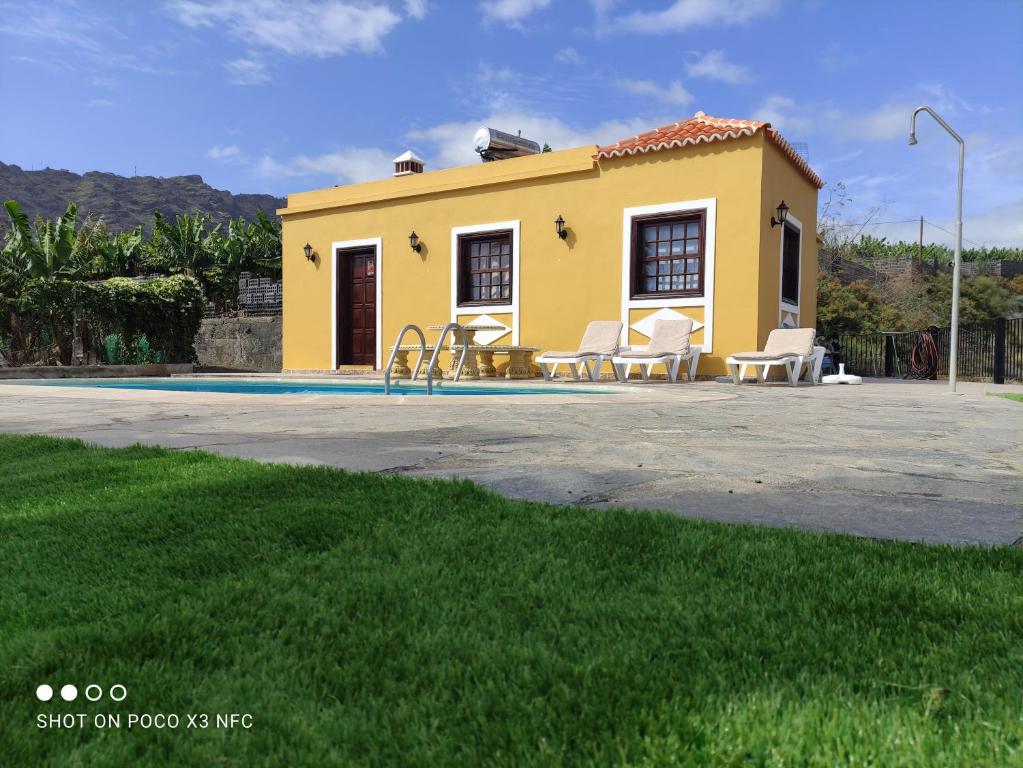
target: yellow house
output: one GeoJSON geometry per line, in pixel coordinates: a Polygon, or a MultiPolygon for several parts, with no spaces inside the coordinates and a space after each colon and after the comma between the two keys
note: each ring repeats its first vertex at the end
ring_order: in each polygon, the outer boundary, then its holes
{"type": "Polygon", "coordinates": [[[423,173],[422,161],[410,152],[396,159],[394,178],[289,195],[283,219],[283,365],[286,370],[330,370],[350,366],[383,367],[399,330],[406,324],[483,323],[505,329],[477,334],[477,343],[524,345],[541,349],[575,349],[589,320],[620,319],[624,325],[622,343],[645,344],[654,317],[685,316],[694,319],[694,343],[702,346],[699,375],[723,374],[729,353],[761,348],[770,330],[782,326],[814,326],[816,315],[816,209],[821,180],[770,123],[714,118],[699,112],[693,117],[607,146],[588,146],[423,173]],[[789,210],[779,227],[776,212],[783,200],[789,210]],[[414,231],[419,249],[410,248],[414,231]]]}

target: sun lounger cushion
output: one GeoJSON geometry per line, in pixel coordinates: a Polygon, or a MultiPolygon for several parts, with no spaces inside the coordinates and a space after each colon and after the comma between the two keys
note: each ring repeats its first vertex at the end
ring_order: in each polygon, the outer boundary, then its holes
{"type": "Polygon", "coordinates": [[[691,319],[684,319],[668,320],[662,319],[655,321],[653,331],[647,349],[649,355],[679,354],[684,356],[688,355],[693,324],[691,319]]]}
{"type": "Polygon", "coordinates": [[[623,351],[618,354],[618,358],[651,358],[668,355],[679,355],[683,357],[688,357],[690,350],[690,341],[693,324],[691,319],[666,320],[662,319],[655,321],[650,341],[645,350],[631,350],[623,351]]]}
{"type": "Polygon", "coordinates": [[[622,326],[621,321],[591,321],[588,325],[580,345],[579,354],[593,354],[609,356],[614,354],[618,347],[622,326]]]}
{"type": "Polygon", "coordinates": [[[578,350],[570,351],[547,351],[542,354],[541,358],[575,358],[590,355],[603,355],[609,357],[613,355],[617,349],[623,324],[619,321],[591,321],[588,325],[578,350]]]}
{"type": "Polygon", "coordinates": [[[763,351],[742,352],[730,356],[735,360],[751,362],[799,356],[807,357],[812,354],[816,333],[814,328],[799,328],[797,329],[776,329],[771,331],[763,351]]]}

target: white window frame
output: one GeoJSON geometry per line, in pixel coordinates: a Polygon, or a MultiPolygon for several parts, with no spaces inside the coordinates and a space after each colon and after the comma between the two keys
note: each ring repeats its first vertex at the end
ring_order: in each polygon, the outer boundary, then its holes
{"type": "Polygon", "coordinates": [[[492,314],[512,314],[512,345],[519,345],[519,316],[521,275],[520,262],[520,220],[453,227],[451,231],[451,321],[458,322],[458,316],[492,314]],[[511,304],[499,304],[458,306],[458,283],[460,271],[459,256],[459,236],[471,235],[510,230],[512,234],[512,281],[511,304]]]}
{"type": "Polygon", "coordinates": [[[621,316],[623,327],[621,343],[628,344],[630,324],[630,309],[649,309],[688,307],[704,307],[704,342],[701,346],[704,353],[712,353],[716,233],[716,198],[699,199],[625,208],[623,212],[622,276],[621,316]],[[632,241],[633,219],[646,215],[695,213],[700,211],[704,212],[704,276],[702,296],[653,298],[632,299],[632,241]]]}
{"type": "Polygon", "coordinates": [[[375,355],[374,370],[380,370],[382,363],[382,278],[383,274],[382,253],[382,237],[362,239],[341,241],[334,241],[331,246],[331,369],[336,370],[339,364],[337,358],[337,345],[338,268],[337,251],[356,248],[375,247],[375,355]]]}
{"type": "Polygon", "coordinates": [[[790,210],[786,217],[786,222],[780,226],[779,245],[779,307],[778,324],[781,328],[782,321],[786,313],[794,315],[798,324],[799,319],[802,290],[803,255],[802,251],[803,243],[803,224],[790,210]],[[798,231],[798,261],[797,304],[792,304],[784,300],[782,296],[784,273],[784,240],[786,224],[790,224],[798,231]]]}

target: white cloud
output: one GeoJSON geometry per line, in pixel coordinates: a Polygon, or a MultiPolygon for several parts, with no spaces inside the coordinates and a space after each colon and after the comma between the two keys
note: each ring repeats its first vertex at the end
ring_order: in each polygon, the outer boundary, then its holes
{"type": "MultiPolygon", "coordinates": [[[[368,53],[380,50],[383,40],[399,22],[400,18],[388,5],[377,2],[349,2],[342,0],[168,0],[167,6],[180,22],[190,27],[223,27],[231,35],[257,49],[272,49],[296,56],[327,57],[344,55],[353,51],[368,53]]],[[[426,10],[422,3],[413,3],[414,10],[426,10]]]]}
{"type": "Polygon", "coordinates": [[[515,27],[519,26],[524,19],[537,11],[545,8],[550,4],[550,0],[485,0],[479,4],[485,22],[494,23],[501,23],[515,27]]]}
{"type": "MultiPolygon", "coordinates": [[[[980,145],[980,158],[989,170],[996,170],[1003,174],[1023,180],[1023,134],[1001,140],[992,147],[988,142],[979,142],[970,137],[966,137],[971,144],[980,145]]],[[[970,154],[974,154],[972,146],[970,154]]]]}
{"type": "Polygon", "coordinates": [[[779,95],[773,95],[766,98],[754,112],[754,120],[769,122],[774,127],[782,131],[808,131],[812,125],[812,119],[807,108],[799,106],[791,97],[779,95]]]}
{"type": "Polygon", "coordinates": [[[108,99],[99,98],[95,98],[88,101],[87,106],[91,108],[105,108],[113,106],[114,102],[108,99]]]}
{"type": "Polygon", "coordinates": [[[398,152],[390,152],[377,148],[363,148],[349,147],[333,152],[316,156],[298,155],[283,161],[279,161],[270,156],[265,156],[260,160],[255,169],[257,174],[273,177],[301,177],[321,179],[329,179],[333,184],[350,183],[357,183],[389,177],[393,171],[391,160],[398,152]]]}
{"type": "Polygon", "coordinates": [[[254,59],[236,59],[225,65],[229,73],[231,82],[238,85],[259,85],[269,82],[271,78],[263,63],[254,59]]]}
{"type": "Polygon", "coordinates": [[[585,60],[574,47],[566,47],[556,52],[555,59],[559,62],[566,64],[580,64],[585,60]]]}
{"type": "Polygon", "coordinates": [[[909,117],[913,106],[908,102],[890,102],[865,112],[853,112],[825,105],[810,103],[800,104],[790,97],[779,95],[771,95],[754,112],[754,119],[768,122],[783,132],[795,134],[825,133],[840,140],[857,141],[887,141],[908,136],[909,117]]]}
{"type": "Polygon", "coordinates": [[[476,79],[478,83],[487,85],[512,83],[518,80],[520,76],[508,66],[502,66],[496,67],[482,60],[477,67],[476,79]]]}
{"type": "Polygon", "coordinates": [[[429,9],[429,3],[425,0],[406,0],[405,5],[406,13],[411,17],[417,19],[421,19],[425,17],[429,9]]]}
{"type": "Polygon", "coordinates": [[[840,72],[848,69],[858,62],[858,58],[853,54],[848,52],[841,46],[838,43],[832,42],[825,47],[818,60],[821,66],[828,72],[840,72]]]}
{"type": "MultiPolygon", "coordinates": [[[[978,212],[964,214],[963,228],[964,248],[968,248],[975,244],[984,246],[1023,247],[1023,200],[978,212]]],[[[918,224],[914,221],[879,225],[871,230],[871,235],[887,237],[891,241],[916,242],[918,235],[918,224]]],[[[927,219],[925,226],[925,242],[933,242],[953,247],[955,220],[947,218],[927,219]]]]}
{"type": "Polygon", "coordinates": [[[8,35],[32,41],[34,50],[42,51],[46,46],[45,55],[38,56],[38,63],[53,70],[73,71],[79,78],[87,66],[92,71],[122,69],[147,74],[174,74],[173,70],[156,64],[157,60],[166,56],[167,50],[154,45],[139,44],[125,33],[118,21],[91,5],[73,2],[29,3],[0,3],[0,36],[8,35]],[[61,53],[61,49],[72,54],[67,57],[61,53]]]}
{"type": "Polygon", "coordinates": [[[90,84],[98,88],[103,88],[112,90],[118,88],[120,84],[116,78],[97,75],[90,78],[90,84]]]}
{"type": "Polygon", "coordinates": [[[570,125],[557,118],[541,117],[525,112],[493,112],[478,120],[445,123],[425,129],[410,132],[407,137],[411,141],[419,143],[430,149],[424,151],[428,158],[428,168],[439,168],[478,163],[480,157],[473,151],[472,136],[482,124],[513,133],[520,130],[523,136],[542,144],[546,142],[555,150],[587,145],[602,145],[628,137],[670,121],[668,117],[657,121],[641,119],[607,121],[593,126],[570,125]]]}
{"type": "Polygon", "coordinates": [[[236,145],[215,145],[208,150],[206,154],[209,158],[216,160],[223,160],[233,158],[237,158],[241,153],[240,148],[236,145]]]}
{"type": "Polygon", "coordinates": [[[664,86],[648,80],[637,80],[621,79],[617,84],[624,91],[637,95],[651,96],[664,103],[681,106],[691,103],[694,98],[680,82],[676,81],[664,86]]]}
{"type": "Polygon", "coordinates": [[[904,139],[908,136],[910,115],[913,107],[909,102],[885,104],[875,109],[862,113],[851,113],[840,110],[827,110],[824,115],[826,121],[840,138],[852,140],[869,140],[882,141],[900,138],[904,139]]]}
{"type": "Polygon", "coordinates": [[[752,75],[746,66],[728,61],[723,50],[711,50],[702,55],[695,51],[697,58],[688,60],[685,64],[687,74],[691,77],[700,77],[735,84],[752,81],[752,75]]]}
{"type": "Polygon", "coordinates": [[[662,11],[637,11],[626,15],[617,20],[617,25],[628,31],[647,33],[663,33],[684,31],[699,27],[724,26],[743,24],[755,18],[772,12],[780,6],[780,0],[677,0],[662,11]]]}

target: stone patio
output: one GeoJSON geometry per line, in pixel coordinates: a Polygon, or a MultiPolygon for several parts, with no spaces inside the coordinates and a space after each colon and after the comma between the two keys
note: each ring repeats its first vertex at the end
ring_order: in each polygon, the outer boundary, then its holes
{"type": "Polygon", "coordinates": [[[433,477],[467,477],[513,497],[595,507],[637,506],[715,520],[846,532],[861,536],[953,543],[1011,544],[1023,537],[1023,404],[988,395],[989,390],[1023,391],[1019,388],[964,383],[961,395],[949,395],[943,383],[871,382],[859,387],[757,386],[704,383],[609,386],[615,395],[468,397],[383,397],[207,394],[0,385],[0,431],[77,437],[109,447],[141,443],[291,463],[321,463],[354,470],[433,477]]]}

